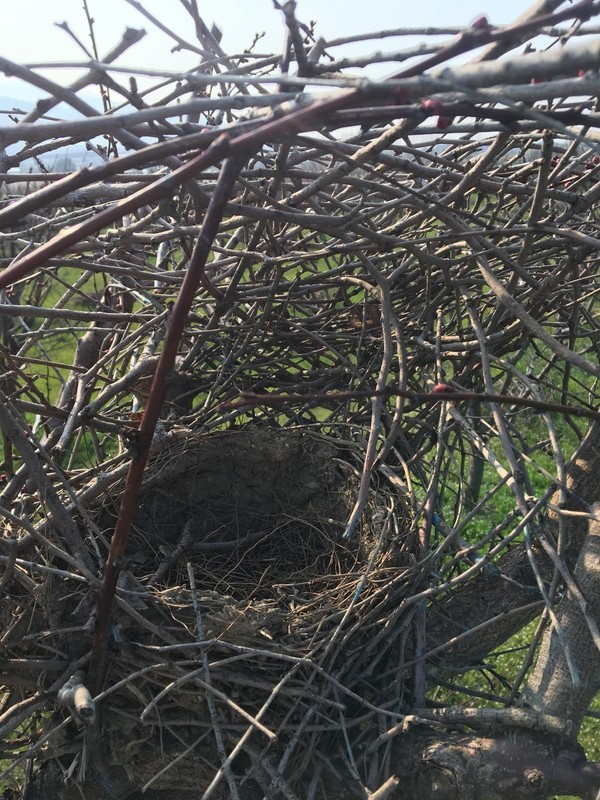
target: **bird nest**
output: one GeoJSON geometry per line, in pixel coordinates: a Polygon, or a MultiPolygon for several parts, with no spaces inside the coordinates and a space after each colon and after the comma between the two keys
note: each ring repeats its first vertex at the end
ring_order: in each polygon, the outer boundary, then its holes
{"type": "MultiPolygon", "coordinates": [[[[254,426],[212,434],[168,434],[149,465],[137,508],[119,586],[102,711],[102,758],[95,760],[94,779],[85,783],[88,798],[108,787],[115,793],[144,788],[159,792],[173,786],[175,772],[181,788],[200,793],[232,771],[246,798],[262,796],[288,745],[294,741],[293,782],[308,780],[321,759],[329,759],[332,732],[375,716],[375,705],[401,699],[403,678],[398,677],[391,695],[386,669],[401,661],[406,627],[397,624],[398,606],[411,588],[410,540],[407,511],[393,486],[382,479],[369,490],[366,511],[351,539],[342,536],[359,491],[361,456],[358,446],[308,430],[254,426]],[[229,753],[239,753],[224,767],[220,745],[229,753]],[[177,770],[180,759],[185,758],[185,773],[177,770]]],[[[79,626],[84,636],[56,635],[73,660],[90,649],[89,618],[96,590],[73,592],[69,581],[53,581],[47,600],[55,609],[55,626],[79,626]]],[[[118,482],[88,511],[99,531],[108,535],[114,526],[123,486],[118,482]]],[[[53,736],[45,757],[51,771],[81,748],[80,734],[68,726],[64,736],[53,736]]]]}

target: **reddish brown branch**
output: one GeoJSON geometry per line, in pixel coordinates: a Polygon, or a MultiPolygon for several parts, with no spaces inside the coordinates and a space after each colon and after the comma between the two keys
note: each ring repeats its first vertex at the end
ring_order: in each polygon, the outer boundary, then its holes
{"type": "MultiPolygon", "coordinates": [[[[173,371],[179,345],[197,289],[205,277],[204,268],[220,223],[224,209],[243,163],[241,159],[227,159],[223,165],[217,186],[213,195],[185,277],[177,298],[165,339],[164,348],[158,361],[145,411],[134,443],[134,452],[124,488],[118,517],[111,543],[98,600],[95,632],[90,667],[90,685],[94,694],[98,692],[102,682],[112,605],[119,573],[123,566],[123,560],[128,533],[136,510],[136,503],[154,432],[166,394],[168,377],[173,371]]],[[[220,140],[214,144],[216,148],[226,146],[226,142],[220,140]]]]}

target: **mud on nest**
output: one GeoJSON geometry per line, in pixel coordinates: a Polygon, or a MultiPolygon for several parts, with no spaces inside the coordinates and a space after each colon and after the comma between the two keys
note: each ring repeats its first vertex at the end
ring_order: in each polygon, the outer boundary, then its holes
{"type": "MultiPolygon", "coordinates": [[[[357,495],[359,460],[354,465],[351,447],[305,430],[251,427],[212,435],[192,434],[169,445],[152,460],[141,492],[130,536],[128,554],[137,574],[145,572],[152,586],[171,586],[183,580],[181,561],[192,559],[200,586],[240,601],[281,601],[285,596],[334,592],[349,576],[361,570],[380,540],[382,514],[375,497],[371,497],[357,535],[347,544],[341,537],[357,495]]],[[[120,498],[118,490],[105,500],[98,521],[107,534],[114,526],[120,498]]],[[[398,531],[389,537],[381,554],[388,567],[400,566],[398,531]]]]}

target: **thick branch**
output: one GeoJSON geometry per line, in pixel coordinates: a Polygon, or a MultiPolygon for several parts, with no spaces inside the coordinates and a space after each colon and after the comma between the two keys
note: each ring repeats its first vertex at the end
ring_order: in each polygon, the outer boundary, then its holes
{"type": "MultiPolygon", "coordinates": [[[[430,609],[428,628],[431,649],[438,646],[500,614],[529,604],[539,596],[524,545],[515,545],[496,563],[501,575],[496,577],[482,574],[430,609]]],[[[567,498],[565,510],[583,511],[598,498],[597,484],[600,471],[600,425],[594,423],[590,428],[567,472],[567,498]]],[[[539,614],[539,609],[528,608],[520,614],[508,615],[475,635],[461,640],[458,647],[449,646],[444,656],[444,665],[462,666],[477,663],[539,614]]],[[[586,520],[581,517],[568,517],[568,540],[565,558],[567,567],[573,569],[586,536],[586,520]]],[[[554,569],[553,563],[543,549],[534,546],[538,567],[544,581],[550,582],[554,569]]],[[[558,528],[558,514],[550,510],[546,516],[551,530],[555,532],[558,528]]],[[[561,490],[557,489],[551,500],[553,506],[561,506],[561,490]]]]}
{"type": "Polygon", "coordinates": [[[568,632],[568,644],[572,661],[577,671],[575,679],[571,673],[565,649],[553,627],[546,631],[534,670],[525,689],[524,699],[533,709],[552,714],[559,713],[574,724],[574,734],[579,730],[583,717],[600,686],[600,656],[598,630],[598,622],[600,618],[600,506],[595,506],[595,516],[589,520],[589,530],[574,570],[575,591],[568,590],[561,602],[557,612],[558,620],[563,630],[568,632]]]}

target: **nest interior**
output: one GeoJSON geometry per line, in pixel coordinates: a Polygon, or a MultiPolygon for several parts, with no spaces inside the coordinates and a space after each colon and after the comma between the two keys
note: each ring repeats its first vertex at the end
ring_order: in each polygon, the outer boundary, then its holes
{"type": "MultiPolygon", "coordinates": [[[[364,553],[363,543],[359,551],[342,543],[341,536],[352,500],[352,470],[340,457],[340,448],[326,438],[303,431],[258,427],[212,435],[192,435],[156,459],[142,490],[134,521],[130,551],[133,559],[167,564],[175,551],[193,557],[202,585],[238,598],[277,599],[292,581],[302,584],[351,570],[364,553]]],[[[112,528],[113,516],[109,510],[108,521],[112,528]]]]}
{"type": "MultiPolygon", "coordinates": [[[[129,564],[138,572],[157,566],[149,581],[153,584],[172,583],[181,577],[180,557],[191,556],[202,586],[240,599],[275,600],[292,591],[313,592],[315,581],[332,581],[365,563],[376,542],[376,526],[366,514],[357,541],[346,545],[341,536],[356,496],[357,474],[343,445],[330,438],[306,430],[253,427],[210,435],[194,434],[176,439],[153,460],[142,489],[134,519],[129,547],[129,564]]],[[[99,526],[108,533],[114,526],[120,496],[118,491],[104,497],[98,515],[99,526]]]]}

